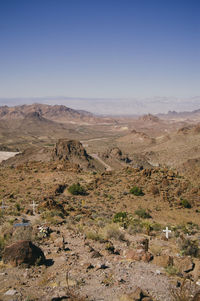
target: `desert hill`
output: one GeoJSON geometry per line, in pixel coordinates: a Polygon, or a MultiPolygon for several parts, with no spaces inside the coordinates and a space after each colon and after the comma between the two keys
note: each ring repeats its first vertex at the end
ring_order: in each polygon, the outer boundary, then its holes
{"type": "Polygon", "coordinates": [[[156,122],[157,123],[161,121],[157,116],[150,114],[146,114],[148,115],[144,115],[140,117],[139,116],[139,120],[146,122],[156,122]]]}
{"type": "Polygon", "coordinates": [[[125,145],[129,146],[128,150],[132,149],[134,152],[142,147],[143,148],[149,147],[151,145],[155,143],[155,138],[150,137],[149,135],[141,131],[131,130],[130,133],[119,138],[118,138],[117,142],[118,142],[120,146],[125,145]]]}
{"type": "Polygon", "coordinates": [[[51,147],[34,147],[28,148],[22,152],[12,157],[7,160],[2,162],[2,166],[9,166],[16,167],[29,162],[41,162],[45,163],[50,162],[52,163],[52,167],[65,169],[74,168],[78,170],[80,168],[86,170],[94,169],[103,171],[104,167],[90,156],[83,147],[81,143],[77,140],[59,139],[53,148],[51,147]]]}
{"type": "MultiPolygon", "coordinates": [[[[39,146],[39,147],[51,144],[52,146],[59,138],[68,138],[81,140],[84,139],[96,137],[104,135],[106,130],[116,123],[114,119],[97,117],[90,113],[82,110],[77,111],[64,106],[54,105],[55,106],[39,104],[35,104],[31,105],[24,105],[12,107],[4,106],[0,108],[0,148],[4,149],[8,148],[14,151],[17,150],[23,150],[32,146],[33,145],[39,146]]],[[[109,132],[108,135],[112,136],[113,132],[109,132]]]]}
{"type": "Polygon", "coordinates": [[[200,109],[196,109],[198,110],[190,111],[192,112],[186,111],[182,112],[170,111],[166,114],[159,114],[157,115],[159,118],[173,120],[188,120],[197,122],[200,121],[200,109]]]}
{"type": "Polygon", "coordinates": [[[149,168],[153,167],[149,164],[145,157],[145,156],[138,154],[134,154],[131,156],[123,152],[117,147],[112,147],[114,148],[109,149],[101,155],[102,159],[109,165],[116,170],[121,169],[125,167],[131,167],[144,169],[142,168],[149,168]]]}

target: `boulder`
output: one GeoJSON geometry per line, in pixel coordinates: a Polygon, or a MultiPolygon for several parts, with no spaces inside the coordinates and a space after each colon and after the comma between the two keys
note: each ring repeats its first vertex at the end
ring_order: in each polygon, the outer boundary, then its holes
{"type": "Polygon", "coordinates": [[[152,262],[154,264],[161,267],[165,268],[169,266],[173,265],[173,257],[172,257],[168,255],[161,255],[159,256],[155,256],[152,262]]]}
{"type": "Polygon", "coordinates": [[[194,268],[194,264],[191,258],[189,257],[180,258],[174,257],[173,262],[175,268],[181,273],[187,273],[193,270],[194,268]]]}
{"type": "Polygon", "coordinates": [[[199,278],[200,280],[200,261],[199,260],[195,260],[195,264],[194,269],[191,273],[191,274],[193,277],[196,282],[199,278]]]}
{"type": "Polygon", "coordinates": [[[133,292],[128,294],[122,295],[120,299],[118,300],[123,301],[153,301],[153,299],[145,292],[140,288],[139,287],[133,292]]]}
{"type": "Polygon", "coordinates": [[[147,252],[143,249],[128,249],[125,253],[125,258],[128,260],[137,261],[141,261],[148,262],[152,260],[153,259],[153,255],[149,252],[147,252]]]}
{"type": "Polygon", "coordinates": [[[41,264],[45,263],[45,257],[43,251],[38,247],[31,242],[32,241],[20,240],[22,241],[18,241],[7,247],[5,249],[3,253],[3,262],[5,263],[9,263],[14,266],[25,265],[25,266],[29,266],[37,264],[41,264]]]}
{"type": "Polygon", "coordinates": [[[136,244],[136,248],[138,249],[142,249],[147,252],[149,248],[149,239],[145,237],[144,237],[137,239],[136,244]]]}

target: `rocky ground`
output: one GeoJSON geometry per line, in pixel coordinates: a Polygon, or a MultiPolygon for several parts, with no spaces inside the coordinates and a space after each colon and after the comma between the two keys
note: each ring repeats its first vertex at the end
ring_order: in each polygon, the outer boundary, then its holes
{"type": "Polygon", "coordinates": [[[76,166],[55,161],[56,162],[30,162],[22,163],[14,169],[12,167],[2,166],[0,172],[1,189],[0,194],[5,207],[1,208],[0,223],[0,248],[1,252],[0,271],[0,300],[64,300],[79,300],[79,296],[87,300],[123,301],[130,300],[154,300],[167,301],[185,299],[175,299],[174,292],[178,294],[184,293],[188,300],[199,300],[191,298],[199,289],[200,277],[199,244],[200,228],[199,215],[199,186],[194,184],[178,172],[164,168],[141,169],[137,168],[125,168],[119,171],[99,172],[82,170],[76,166]],[[32,252],[26,261],[23,256],[17,259],[16,246],[12,246],[13,258],[8,259],[6,248],[15,242],[31,241],[43,251],[47,261],[41,265],[37,259],[32,266],[32,252]],[[166,226],[172,231],[167,241],[163,232],[166,226]],[[70,189],[71,185],[80,183],[78,194],[70,189]],[[23,220],[31,223],[27,226],[14,226],[23,220]],[[35,216],[31,205],[34,200],[37,205],[35,216]],[[134,186],[140,189],[135,195],[131,190],[134,186]],[[72,294],[77,295],[73,299],[72,294]]]}

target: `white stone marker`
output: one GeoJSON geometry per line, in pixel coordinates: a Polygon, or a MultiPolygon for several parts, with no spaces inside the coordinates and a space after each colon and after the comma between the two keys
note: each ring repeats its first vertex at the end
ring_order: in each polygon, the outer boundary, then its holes
{"type": "Polygon", "coordinates": [[[33,207],[33,214],[34,216],[36,212],[35,211],[35,207],[38,206],[33,200],[33,202],[31,206],[33,207]]]}
{"type": "Polygon", "coordinates": [[[162,231],[166,233],[166,237],[168,240],[169,237],[169,233],[171,233],[171,229],[170,231],[168,228],[167,226],[165,230],[162,231]]]}

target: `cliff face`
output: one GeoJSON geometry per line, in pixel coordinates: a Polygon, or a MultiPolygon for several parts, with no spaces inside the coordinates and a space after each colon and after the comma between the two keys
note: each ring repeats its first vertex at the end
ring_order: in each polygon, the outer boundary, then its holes
{"type": "Polygon", "coordinates": [[[82,161],[89,162],[89,158],[90,160],[91,158],[87,153],[80,142],[76,140],[59,139],[59,141],[57,142],[55,147],[52,152],[52,156],[53,160],[59,160],[70,161],[74,159],[82,161]]]}

